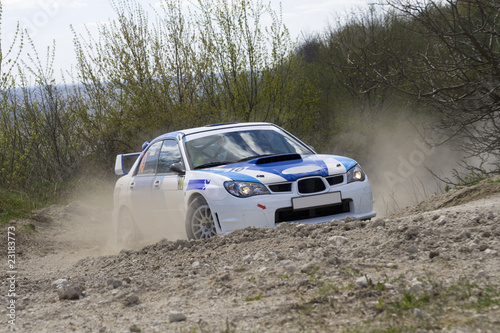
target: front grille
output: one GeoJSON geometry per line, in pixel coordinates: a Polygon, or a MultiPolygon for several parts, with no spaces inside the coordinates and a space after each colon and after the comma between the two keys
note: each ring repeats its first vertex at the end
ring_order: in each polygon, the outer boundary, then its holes
{"type": "Polygon", "coordinates": [[[299,193],[303,194],[307,194],[320,192],[325,191],[326,187],[322,179],[323,178],[306,178],[308,179],[303,179],[298,181],[298,189],[299,193]]]}
{"type": "Polygon", "coordinates": [[[299,210],[295,210],[291,207],[286,208],[278,209],[275,214],[275,222],[278,223],[285,222],[296,221],[314,218],[339,214],[346,213],[350,212],[350,199],[345,199],[347,200],[342,200],[342,203],[334,205],[325,206],[314,208],[310,208],[299,210]]]}
{"type": "Polygon", "coordinates": [[[277,184],[269,185],[270,190],[273,192],[290,192],[292,189],[292,183],[284,183],[280,184],[277,184]]]}
{"type": "Polygon", "coordinates": [[[335,176],[327,177],[326,179],[330,186],[336,185],[342,183],[343,183],[344,178],[343,175],[339,175],[335,176]]]}

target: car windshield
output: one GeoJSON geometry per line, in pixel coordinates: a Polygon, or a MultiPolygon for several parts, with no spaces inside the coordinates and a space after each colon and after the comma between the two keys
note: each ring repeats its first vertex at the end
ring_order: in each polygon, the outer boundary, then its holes
{"type": "Polygon", "coordinates": [[[284,154],[311,154],[312,152],[305,147],[299,142],[285,133],[274,129],[257,129],[253,130],[240,130],[232,132],[212,134],[190,140],[188,139],[186,145],[191,163],[194,168],[201,168],[238,162],[260,157],[265,156],[284,154]]]}

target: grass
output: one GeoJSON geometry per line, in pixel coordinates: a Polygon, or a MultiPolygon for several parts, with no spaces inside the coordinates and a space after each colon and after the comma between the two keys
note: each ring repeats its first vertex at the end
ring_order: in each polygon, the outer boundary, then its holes
{"type": "Polygon", "coordinates": [[[245,301],[249,302],[252,301],[261,300],[262,296],[263,295],[258,294],[260,295],[258,295],[251,297],[247,297],[246,296],[245,301]]]}
{"type": "MultiPolygon", "coordinates": [[[[464,277],[451,285],[436,281],[432,277],[428,276],[418,280],[424,283],[425,287],[421,290],[412,292],[401,286],[389,289],[385,288],[385,283],[374,283],[365,288],[358,288],[352,285],[339,283],[339,281],[327,280],[318,283],[308,291],[300,295],[301,300],[291,306],[291,311],[294,323],[307,325],[309,331],[322,332],[331,332],[331,325],[337,322],[337,330],[346,333],[366,332],[371,333],[387,333],[449,330],[455,328],[466,331],[498,331],[498,323],[496,319],[500,313],[500,286],[496,285],[473,283],[464,277]],[[347,320],[347,324],[338,324],[347,320]]],[[[357,275],[354,270],[343,267],[343,271],[355,277],[357,275]]],[[[401,276],[391,281],[396,282],[400,280],[401,276]]]]}
{"type": "MultiPolygon", "coordinates": [[[[431,291],[416,293],[407,292],[397,296],[382,291],[374,308],[376,312],[377,321],[367,320],[362,324],[343,329],[345,333],[362,332],[378,333],[407,332],[416,332],[424,330],[438,331],[455,327],[466,328],[472,330],[488,328],[490,324],[488,320],[481,319],[477,314],[483,314],[488,315],[493,309],[497,309],[500,304],[500,288],[489,285],[482,285],[472,284],[467,281],[462,281],[457,284],[446,287],[433,282],[431,291]]],[[[370,309],[361,309],[368,313],[370,309]]]]}
{"type": "Polygon", "coordinates": [[[0,226],[2,226],[14,219],[26,218],[32,215],[33,211],[44,207],[51,202],[45,198],[37,196],[31,196],[24,192],[0,189],[0,226]]]}

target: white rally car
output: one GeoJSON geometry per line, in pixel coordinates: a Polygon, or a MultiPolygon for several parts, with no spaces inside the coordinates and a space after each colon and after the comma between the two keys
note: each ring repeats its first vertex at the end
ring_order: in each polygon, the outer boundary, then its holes
{"type": "Polygon", "coordinates": [[[267,123],[228,123],[190,129],[164,134],[144,144],[142,153],[117,155],[115,171],[120,176],[115,186],[113,219],[117,230],[118,243],[131,243],[143,237],[201,239],[223,234],[246,227],[274,227],[280,223],[320,223],[349,216],[358,219],[369,219],[375,216],[371,186],[361,167],[352,159],[340,156],[318,154],[311,148],[278,126],[267,123]],[[124,166],[126,160],[131,157],[136,160],[128,172],[124,166]]]}

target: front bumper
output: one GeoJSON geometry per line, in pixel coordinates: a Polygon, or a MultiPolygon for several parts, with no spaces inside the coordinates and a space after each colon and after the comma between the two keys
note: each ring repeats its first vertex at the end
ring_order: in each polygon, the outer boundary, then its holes
{"type": "Polygon", "coordinates": [[[310,207],[298,210],[293,210],[292,203],[292,198],[304,196],[296,192],[280,193],[274,193],[266,195],[259,195],[247,198],[237,198],[229,194],[220,200],[214,200],[209,202],[215,220],[218,233],[223,234],[247,227],[274,227],[280,223],[298,222],[307,224],[328,222],[334,219],[342,219],[349,216],[358,219],[369,219],[377,215],[373,209],[373,197],[369,180],[334,186],[322,193],[340,192],[342,202],[326,206],[316,207],[310,207]]]}

